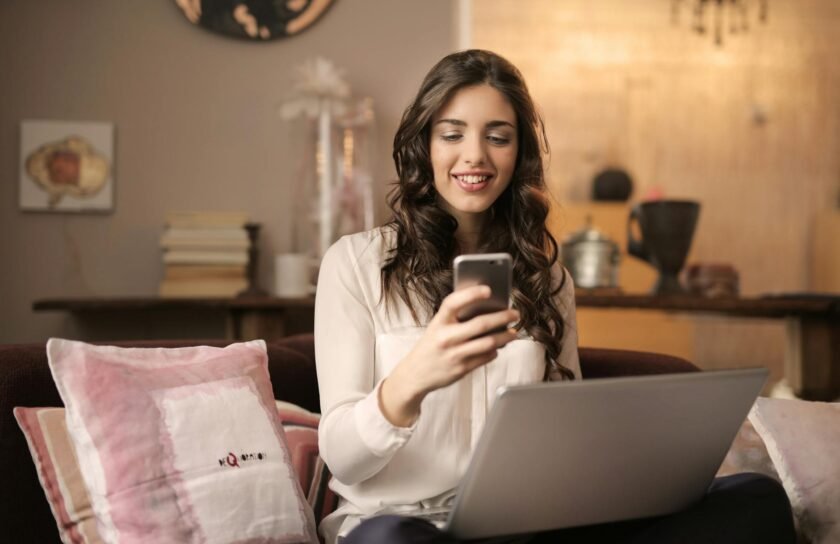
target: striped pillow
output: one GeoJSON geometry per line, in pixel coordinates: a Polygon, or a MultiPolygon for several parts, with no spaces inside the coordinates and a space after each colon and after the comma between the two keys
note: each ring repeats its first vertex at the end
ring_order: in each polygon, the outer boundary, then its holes
{"type": "MultiPolygon", "coordinates": [[[[98,531],[89,493],[84,483],[75,451],[66,428],[64,408],[46,407],[15,407],[14,414],[26,438],[43,489],[58,527],[61,539],[66,544],[100,543],[104,542],[98,531]]],[[[330,476],[328,469],[318,454],[317,429],[320,415],[283,401],[276,401],[279,417],[283,426],[293,467],[318,522],[336,507],[337,497],[327,486],[330,476]]]]}
{"type": "Polygon", "coordinates": [[[99,543],[103,542],[96,525],[96,520],[89,493],[82,477],[78,460],[66,427],[64,408],[37,408],[15,407],[14,414],[26,438],[37,472],[41,484],[57,524],[62,543],[99,543]]]}
{"type": "Polygon", "coordinates": [[[307,500],[313,510],[316,522],[320,524],[321,520],[335,509],[337,505],[337,497],[328,485],[331,476],[328,468],[319,454],[318,445],[318,427],[320,414],[310,412],[296,405],[287,402],[276,400],[278,413],[285,431],[288,445],[294,467],[300,481],[302,488],[307,494],[307,500]]]}

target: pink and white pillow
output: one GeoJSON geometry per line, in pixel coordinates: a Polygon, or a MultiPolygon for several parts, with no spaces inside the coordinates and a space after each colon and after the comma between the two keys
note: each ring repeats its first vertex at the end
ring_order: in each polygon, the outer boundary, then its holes
{"type": "MultiPolygon", "coordinates": [[[[97,528],[89,494],[82,478],[79,464],[66,428],[64,408],[46,407],[16,407],[14,414],[26,438],[38,476],[57,524],[62,542],[66,544],[93,544],[103,542],[97,528]]],[[[291,461],[303,490],[307,490],[307,501],[313,510],[317,523],[337,506],[337,497],[328,487],[330,473],[319,455],[317,429],[320,416],[291,403],[276,401],[278,415],[283,426],[291,461]]]]}
{"type": "Polygon", "coordinates": [[[47,346],[50,367],[66,408],[66,424],[102,539],[109,542],[191,541],[218,542],[317,542],[313,515],[294,473],[282,426],[277,417],[268,373],[265,343],[256,341],[216,348],[203,346],[183,348],[115,348],[51,338],[47,346]]]}
{"type": "MultiPolygon", "coordinates": [[[[79,464],[66,428],[64,408],[46,407],[16,407],[14,414],[25,436],[31,452],[38,476],[57,524],[62,542],[66,544],[91,544],[104,542],[98,532],[89,494],[82,478],[79,464]]],[[[283,426],[291,461],[302,489],[307,490],[307,500],[318,522],[336,507],[337,497],[328,487],[330,473],[319,455],[317,431],[320,416],[291,403],[276,401],[277,413],[283,426]]]]}

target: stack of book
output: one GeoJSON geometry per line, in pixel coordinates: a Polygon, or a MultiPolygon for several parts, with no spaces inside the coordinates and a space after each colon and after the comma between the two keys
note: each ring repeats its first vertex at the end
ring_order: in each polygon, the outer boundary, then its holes
{"type": "Polygon", "coordinates": [[[249,238],[245,225],[248,220],[246,213],[236,212],[170,212],[167,216],[166,226],[160,240],[163,251],[164,274],[158,293],[163,297],[223,297],[234,296],[248,286],[247,269],[249,254],[249,238]]]}

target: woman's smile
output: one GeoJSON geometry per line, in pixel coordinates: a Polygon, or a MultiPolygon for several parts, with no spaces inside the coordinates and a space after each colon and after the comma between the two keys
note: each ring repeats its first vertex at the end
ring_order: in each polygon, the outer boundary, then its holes
{"type": "Polygon", "coordinates": [[[474,171],[476,172],[458,173],[454,173],[450,175],[455,181],[459,187],[468,192],[475,192],[480,191],[485,188],[490,184],[493,177],[492,173],[485,171],[474,171]]]}

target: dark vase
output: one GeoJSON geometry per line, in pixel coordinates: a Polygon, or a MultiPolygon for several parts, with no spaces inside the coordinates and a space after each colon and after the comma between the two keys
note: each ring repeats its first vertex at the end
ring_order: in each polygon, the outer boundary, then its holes
{"type": "Polygon", "coordinates": [[[694,201],[660,200],[638,204],[631,210],[628,220],[628,252],[632,255],[648,262],[658,270],[659,277],[653,289],[653,294],[662,295],[685,293],[686,289],[680,284],[678,277],[690,249],[699,214],[700,204],[694,201]],[[631,228],[633,221],[638,223],[641,239],[635,239],[631,228]]]}
{"type": "Polygon", "coordinates": [[[633,187],[632,179],[626,171],[619,169],[607,169],[594,176],[592,187],[592,195],[594,200],[599,201],[626,201],[632,193],[633,187]]]}

